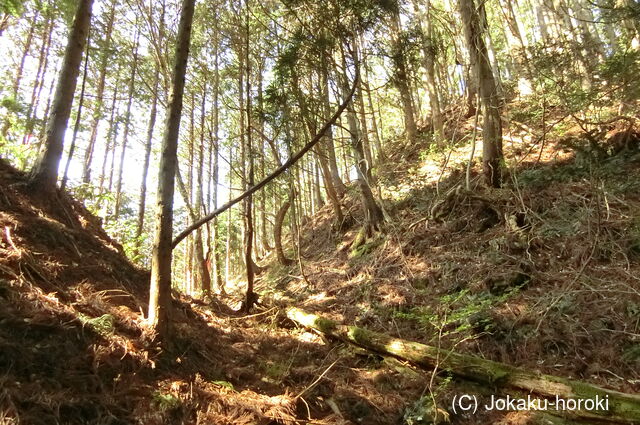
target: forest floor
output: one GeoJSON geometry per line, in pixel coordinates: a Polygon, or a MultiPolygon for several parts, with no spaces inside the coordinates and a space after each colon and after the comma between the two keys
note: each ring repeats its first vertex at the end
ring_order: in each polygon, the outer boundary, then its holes
{"type": "MultiPolygon", "coordinates": [[[[351,246],[362,220],[354,188],[342,201],[352,224],[342,233],[335,232],[329,205],[305,222],[301,236],[300,261],[287,268],[265,261],[266,270],[257,282],[262,304],[255,314],[244,318],[227,306],[240,294],[205,302],[175,294],[175,339],[170,349],[162,350],[150,343],[143,324],[149,273],[134,267],[83,206],[65,195],[52,203],[29,194],[24,175],[0,161],[0,423],[41,424],[181,424],[430,424],[434,404],[447,411],[454,394],[476,390],[469,384],[332,341],[295,326],[280,314],[290,304],[338,321],[528,369],[579,380],[630,393],[640,392],[640,140],[634,134],[623,150],[618,142],[626,124],[620,121],[588,136],[571,117],[544,131],[525,119],[508,118],[505,147],[509,172],[503,189],[489,190],[480,185],[477,163],[471,171],[473,193],[463,190],[473,119],[449,124],[459,137],[451,150],[429,149],[426,142],[407,144],[400,140],[383,155],[384,168],[376,169],[388,222],[384,231],[354,250],[351,246]]],[[[450,415],[453,424],[542,423],[522,412],[480,412],[476,415],[450,415]]]]}

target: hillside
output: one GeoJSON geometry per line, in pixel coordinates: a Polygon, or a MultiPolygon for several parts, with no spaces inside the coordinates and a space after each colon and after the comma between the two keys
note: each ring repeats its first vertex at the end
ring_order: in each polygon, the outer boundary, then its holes
{"type": "MultiPolygon", "coordinates": [[[[453,150],[420,155],[426,144],[385,151],[386,166],[378,170],[387,220],[384,232],[353,248],[361,217],[354,193],[341,200],[352,226],[336,233],[329,205],[308,221],[302,232],[301,261],[284,268],[273,259],[257,282],[262,302],[259,312],[242,317],[228,307],[235,295],[206,302],[175,294],[176,336],[169,350],[153,345],[143,325],[149,274],[133,266],[123,255],[122,248],[102,231],[99,220],[66,194],[54,202],[45,202],[27,191],[24,174],[0,162],[0,251],[0,362],[3,371],[0,410],[3,423],[198,424],[350,424],[431,423],[433,401],[446,411],[453,394],[487,390],[425,371],[403,362],[330,341],[295,326],[281,314],[291,304],[342,322],[536,371],[575,379],[628,393],[640,392],[640,190],[638,139],[622,152],[612,147],[607,155],[595,157],[581,149],[578,130],[572,137],[550,141],[541,155],[524,142],[506,152],[512,171],[509,183],[499,190],[476,187],[472,194],[464,190],[463,163],[470,147],[461,141],[453,150]],[[438,185],[442,157],[449,159],[438,185]]],[[[453,424],[542,423],[522,412],[449,415],[453,424]]],[[[607,144],[619,136],[600,140],[605,153],[607,144]]]]}

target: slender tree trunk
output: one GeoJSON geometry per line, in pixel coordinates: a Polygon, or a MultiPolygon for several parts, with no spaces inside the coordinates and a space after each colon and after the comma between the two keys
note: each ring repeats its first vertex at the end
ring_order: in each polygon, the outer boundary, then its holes
{"type": "Polygon", "coordinates": [[[91,164],[93,157],[98,131],[98,129],[102,113],[103,100],[107,70],[111,53],[112,34],[113,30],[117,0],[112,0],[111,7],[107,19],[104,44],[102,47],[102,55],[98,80],[98,85],[96,91],[96,96],[93,117],[89,142],[84,159],[83,183],[90,183],[91,179],[91,164]]]}
{"type": "Polygon", "coordinates": [[[88,36],[85,54],[84,67],[79,102],[74,125],[73,134],[61,182],[61,189],[65,190],[68,178],[68,171],[74,154],[81,121],[82,114],[85,96],[89,61],[90,39],[90,33],[88,36]]]}
{"type": "MultiPolygon", "coordinates": [[[[52,42],[52,36],[55,30],[56,22],[52,17],[49,22],[51,22],[47,38],[44,60],[41,76],[42,81],[38,87],[33,101],[30,106],[31,110],[30,121],[29,119],[27,130],[27,136],[31,136],[36,126],[37,116],[37,112],[41,99],[41,95],[50,62],[50,54],[52,42]]],[[[49,94],[47,98],[46,112],[44,117],[48,116],[48,112],[50,105],[50,101],[53,85],[53,81],[50,85],[49,94]]],[[[40,137],[38,137],[36,142],[39,152],[41,145],[41,140],[44,133],[44,127],[40,131],[40,137]]],[[[57,68],[55,73],[57,73],[57,68]]]]}
{"type": "Polygon", "coordinates": [[[314,196],[317,210],[324,206],[324,200],[322,196],[321,189],[320,176],[320,172],[319,168],[318,161],[312,161],[311,166],[313,169],[312,181],[314,192],[314,196]]]}
{"type": "MultiPolygon", "coordinates": [[[[49,86],[47,97],[47,101],[43,115],[43,123],[41,124],[38,139],[38,147],[37,152],[41,153],[44,146],[43,140],[45,139],[47,126],[47,121],[51,108],[54,90],[57,80],[53,78],[49,86]]],[[[56,67],[54,74],[59,74],[59,67],[56,67]]]]}
{"type": "MultiPolygon", "coordinates": [[[[247,146],[246,151],[249,168],[246,185],[246,190],[251,189],[254,184],[254,164],[252,138],[251,101],[251,66],[250,49],[249,5],[247,0],[245,4],[246,21],[245,26],[245,41],[246,93],[246,142],[247,146]]],[[[258,298],[254,292],[254,263],[252,255],[254,234],[253,213],[253,197],[249,195],[246,199],[245,214],[246,225],[245,240],[245,259],[247,279],[247,286],[244,304],[244,312],[248,314],[258,298]]]]}
{"type": "MultiPolygon", "coordinates": [[[[521,95],[527,95],[533,93],[532,82],[532,75],[527,52],[528,43],[524,34],[524,27],[520,18],[511,0],[504,0],[501,4],[502,9],[509,31],[505,31],[506,37],[515,71],[518,82],[518,88],[521,95]]],[[[549,38],[546,32],[546,26],[539,25],[540,30],[544,32],[543,39],[549,38]]]]}
{"type": "Polygon", "coordinates": [[[34,128],[34,119],[33,115],[36,110],[39,103],[39,97],[47,72],[49,51],[53,32],[53,20],[50,16],[43,27],[42,42],[39,53],[38,66],[32,89],[29,106],[27,112],[25,133],[23,139],[23,144],[30,143],[30,139],[34,128]]]}
{"type": "Polygon", "coordinates": [[[363,149],[365,158],[367,162],[367,166],[370,172],[370,183],[374,184],[373,180],[373,176],[371,170],[374,166],[373,158],[371,152],[368,127],[364,103],[364,96],[362,88],[362,78],[358,88],[357,96],[356,100],[357,100],[358,111],[360,118],[360,122],[362,138],[363,149]]]}
{"type": "Polygon", "coordinates": [[[275,218],[274,229],[274,241],[276,253],[277,258],[279,263],[284,266],[288,266],[293,264],[293,260],[287,258],[284,252],[282,241],[282,231],[284,220],[289,209],[291,205],[292,199],[291,196],[280,208],[277,213],[275,218]]]}
{"type": "Polygon", "coordinates": [[[117,220],[120,214],[120,210],[122,202],[122,184],[124,164],[131,124],[131,110],[134,96],[135,82],[138,70],[138,59],[139,37],[139,33],[136,29],[135,40],[135,45],[133,53],[131,73],[127,95],[127,105],[125,115],[125,124],[122,145],[116,189],[116,195],[114,213],[114,219],[117,220]]]}
{"type": "MultiPolygon", "coordinates": [[[[200,141],[198,149],[198,159],[197,180],[195,198],[195,210],[197,215],[202,214],[203,200],[203,193],[202,189],[204,182],[203,176],[204,172],[205,138],[205,125],[206,103],[207,83],[205,79],[202,95],[200,129],[200,141]]],[[[211,278],[208,270],[206,266],[206,261],[204,252],[202,232],[199,228],[195,234],[195,259],[197,263],[196,268],[200,284],[203,294],[208,295],[211,293],[211,278]]]]}
{"type": "MultiPolygon", "coordinates": [[[[218,29],[217,21],[216,19],[214,30],[215,34],[214,47],[214,52],[215,62],[214,66],[213,113],[214,148],[213,169],[213,208],[215,211],[218,207],[219,162],[220,150],[219,127],[220,125],[219,108],[220,78],[219,65],[219,50],[218,29]]],[[[224,284],[221,274],[221,266],[219,250],[219,244],[218,221],[216,216],[213,222],[213,233],[212,237],[213,241],[213,253],[215,284],[221,294],[225,294],[224,284]]]]}
{"type": "Polygon", "coordinates": [[[445,143],[444,134],[444,126],[440,98],[441,97],[436,80],[435,71],[437,47],[434,40],[431,19],[431,0],[427,0],[422,13],[418,0],[413,0],[414,11],[418,15],[422,31],[422,45],[427,84],[427,89],[431,111],[432,124],[433,128],[434,142],[441,146],[445,143]]]}
{"type": "Polygon", "coordinates": [[[63,64],[59,76],[51,114],[47,120],[45,149],[33,168],[30,175],[30,182],[32,186],[45,192],[53,193],[56,189],[59,165],[63,152],[64,138],[70,114],[84,49],[87,40],[90,23],[93,0],[80,0],[76,13],[63,59],[63,64]]]}
{"type": "Polygon", "coordinates": [[[368,108],[369,108],[371,115],[372,128],[374,135],[374,144],[376,152],[375,157],[378,162],[382,153],[382,147],[381,136],[378,127],[375,108],[374,109],[371,91],[369,83],[368,74],[368,68],[365,63],[364,70],[365,68],[365,79],[363,79],[364,88],[367,95],[368,108]]]}
{"type": "Polygon", "coordinates": [[[488,54],[489,62],[496,87],[498,98],[502,99],[504,92],[500,72],[500,67],[497,59],[497,55],[493,44],[493,40],[489,31],[488,20],[484,3],[480,3],[478,7],[478,15],[480,19],[480,26],[484,39],[488,54]]]}
{"type": "Polygon", "coordinates": [[[171,311],[172,307],[171,282],[172,247],[173,213],[173,204],[179,130],[183,104],[183,97],[191,34],[191,30],[195,5],[195,0],[184,0],[181,9],[174,63],[173,78],[162,144],[162,150],[158,180],[158,201],[156,209],[156,229],[152,253],[152,259],[148,321],[161,340],[168,341],[171,327],[171,311]]]}
{"type": "MultiPolygon", "coordinates": [[[[184,199],[190,211],[190,223],[196,222],[198,212],[193,210],[193,191],[194,185],[193,176],[194,154],[195,134],[195,93],[191,91],[191,98],[189,116],[189,135],[187,149],[188,147],[187,175],[186,186],[179,179],[178,181],[182,189],[184,199]]],[[[193,267],[195,247],[195,238],[198,231],[188,237],[185,259],[185,282],[192,292],[197,289],[200,284],[200,277],[197,268],[193,267]]],[[[177,178],[180,179],[179,172],[177,178]]]]}
{"type": "MultiPolygon", "coordinates": [[[[118,118],[114,122],[110,123],[110,127],[109,134],[110,132],[111,142],[112,148],[110,152],[110,163],[107,169],[109,170],[108,186],[107,190],[110,194],[113,191],[116,153],[118,145],[118,140],[120,125],[120,104],[118,101],[115,106],[115,117],[118,118]]],[[[116,97],[113,99],[117,99],[117,95],[116,97]]]]}
{"type": "Polygon", "coordinates": [[[479,77],[479,87],[481,99],[483,116],[483,171],[487,185],[494,187],[500,187],[502,182],[502,129],[500,111],[500,100],[493,72],[487,54],[487,50],[482,33],[481,22],[473,0],[459,0],[459,7],[464,26],[465,34],[472,61],[476,66],[479,77]]]}
{"type": "Polygon", "coordinates": [[[138,209],[138,214],[136,228],[136,254],[138,254],[141,246],[141,236],[143,232],[146,206],[147,184],[147,178],[149,169],[154,130],[157,117],[157,108],[158,98],[159,80],[160,76],[158,67],[154,73],[152,96],[152,102],[149,117],[145,147],[145,151],[140,190],[140,195],[138,209]]]}
{"type": "Polygon", "coordinates": [[[18,97],[21,82],[23,75],[26,59],[29,55],[31,48],[32,43],[35,30],[37,26],[37,22],[40,16],[39,11],[40,10],[36,10],[27,34],[27,36],[19,65],[17,69],[12,89],[13,97],[17,99],[18,97]]]}
{"type": "Polygon", "coordinates": [[[344,221],[344,217],[338,195],[333,184],[333,181],[331,177],[331,173],[325,152],[323,152],[323,145],[319,144],[316,150],[322,173],[325,185],[325,190],[326,192],[335,214],[337,226],[339,229],[344,221]]]}
{"type": "MultiPolygon", "coordinates": [[[[142,241],[141,237],[144,230],[144,224],[146,208],[147,186],[147,179],[150,163],[154,131],[157,118],[157,107],[159,98],[160,72],[160,63],[156,61],[153,80],[152,91],[152,102],[149,114],[149,120],[147,130],[145,148],[145,153],[142,173],[136,230],[136,237],[135,246],[136,254],[139,255],[142,241]]],[[[162,12],[159,21],[158,35],[160,39],[159,42],[163,42],[164,38],[165,14],[165,2],[162,0],[162,12]]]]}
{"type": "Polygon", "coordinates": [[[118,106],[119,82],[117,81],[114,88],[110,111],[111,111],[109,121],[106,144],[104,154],[103,156],[101,169],[99,177],[99,192],[100,194],[104,193],[106,174],[108,169],[107,165],[110,154],[115,148],[117,136],[116,129],[118,125],[115,120],[117,114],[118,106]]]}
{"type": "MultiPolygon", "coordinates": [[[[228,283],[230,280],[232,271],[231,266],[231,249],[232,227],[232,220],[231,209],[229,209],[227,213],[227,227],[225,247],[225,279],[228,283]]],[[[233,147],[229,147],[229,170],[228,174],[229,194],[229,203],[233,198],[233,173],[232,169],[233,159],[233,147]]]]}
{"type": "MultiPolygon", "coordinates": [[[[353,103],[347,105],[347,119],[350,135],[351,147],[354,153],[356,164],[355,164],[358,176],[357,180],[360,191],[362,204],[365,215],[365,224],[364,228],[367,236],[371,236],[375,231],[379,230],[384,219],[382,211],[375,199],[370,185],[371,175],[364,152],[361,138],[353,103]]],[[[347,97],[349,88],[346,72],[346,60],[343,54],[343,66],[345,74],[338,75],[341,81],[343,96],[347,97]]]]}
{"type": "MultiPolygon", "coordinates": [[[[262,191],[260,198],[261,231],[262,235],[261,241],[263,250],[265,253],[271,250],[268,241],[269,240],[267,231],[266,204],[267,193],[262,191]]],[[[258,89],[257,87],[258,110],[262,111],[264,110],[263,89],[263,83],[264,63],[262,63],[261,68],[258,73],[258,89]]],[[[261,178],[264,178],[266,174],[265,164],[266,160],[265,142],[261,138],[260,149],[260,168],[261,178]]],[[[265,134],[265,126],[264,119],[260,118],[259,126],[261,135],[265,134]]]]}
{"type": "Polygon", "coordinates": [[[399,92],[404,116],[404,121],[408,139],[413,142],[417,135],[417,128],[415,120],[415,114],[409,84],[409,78],[406,58],[403,44],[401,38],[399,3],[397,1],[394,5],[394,12],[390,19],[390,27],[393,46],[392,58],[395,74],[393,78],[395,84],[399,92]]]}
{"type": "MultiPolygon", "coordinates": [[[[322,149],[327,155],[327,159],[330,171],[330,178],[331,178],[336,192],[339,198],[342,198],[346,192],[346,187],[340,176],[336,158],[334,141],[333,136],[333,130],[331,127],[326,134],[326,149],[322,149]]],[[[329,87],[329,77],[327,52],[323,50],[323,55],[324,55],[321,67],[323,94],[323,111],[325,120],[329,119],[331,114],[329,87]]]]}

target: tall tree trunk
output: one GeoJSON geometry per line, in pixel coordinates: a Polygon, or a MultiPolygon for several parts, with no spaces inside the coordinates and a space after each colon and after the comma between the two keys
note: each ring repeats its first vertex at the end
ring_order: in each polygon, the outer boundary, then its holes
{"type": "Polygon", "coordinates": [[[107,170],[108,170],[107,165],[110,153],[115,149],[116,139],[117,134],[116,129],[118,125],[115,120],[117,114],[118,106],[119,81],[116,81],[113,94],[110,111],[110,115],[105,149],[102,161],[101,169],[99,177],[99,184],[98,186],[100,194],[104,193],[105,187],[105,182],[107,170]]]}
{"type": "MultiPolygon", "coordinates": [[[[206,103],[207,81],[205,80],[203,85],[200,124],[200,134],[197,163],[198,163],[196,179],[197,178],[195,198],[195,211],[198,216],[202,213],[203,203],[203,193],[202,189],[204,182],[203,178],[204,170],[205,140],[205,125],[206,103]]],[[[194,245],[197,276],[196,276],[203,294],[208,295],[211,293],[211,278],[208,270],[206,266],[206,261],[204,252],[202,232],[199,228],[195,234],[194,245]]]]}
{"type": "Polygon", "coordinates": [[[371,114],[372,130],[374,134],[375,158],[376,161],[379,161],[382,154],[382,148],[381,135],[378,128],[377,120],[376,116],[376,112],[373,105],[373,101],[370,87],[369,82],[368,71],[368,67],[366,62],[364,67],[365,73],[365,78],[363,79],[364,89],[366,93],[368,106],[371,114]]]}
{"type": "Polygon", "coordinates": [[[282,231],[284,220],[292,202],[292,196],[290,196],[288,200],[281,206],[277,213],[275,218],[274,229],[274,241],[276,253],[277,258],[279,263],[284,266],[288,266],[292,264],[294,260],[288,259],[285,254],[282,243],[282,231]]]}
{"type": "Polygon", "coordinates": [[[497,55],[493,43],[488,24],[488,20],[486,10],[484,3],[480,3],[478,7],[478,15],[480,19],[480,26],[484,39],[488,54],[489,61],[495,82],[498,98],[503,98],[503,94],[504,92],[501,79],[499,63],[498,64],[497,55]]]}
{"type": "MultiPolygon", "coordinates": [[[[367,236],[371,236],[373,232],[379,230],[384,219],[382,211],[375,199],[370,183],[371,179],[371,175],[364,152],[361,138],[353,102],[347,106],[347,121],[349,129],[351,146],[354,153],[356,163],[355,164],[358,176],[357,181],[360,192],[363,209],[365,216],[365,224],[364,229],[367,236]]],[[[343,73],[338,76],[342,87],[343,97],[348,96],[349,86],[346,73],[346,59],[343,54],[343,73]]]]}
{"type": "Polygon", "coordinates": [[[135,81],[138,70],[138,59],[139,37],[140,36],[138,30],[136,30],[133,54],[132,60],[131,73],[127,95],[127,105],[125,115],[125,124],[118,173],[116,188],[116,195],[114,213],[114,219],[117,220],[120,214],[120,210],[122,202],[122,184],[124,163],[130,130],[131,124],[131,110],[133,101],[135,86],[135,81]]]}
{"type": "MultiPolygon", "coordinates": [[[[231,249],[232,227],[232,218],[231,209],[228,209],[227,214],[227,226],[225,246],[225,279],[228,283],[230,280],[232,271],[231,266],[231,249]]],[[[228,199],[230,202],[233,198],[233,152],[233,148],[231,145],[229,148],[229,170],[228,175],[229,195],[228,199]]]]}
{"type": "Polygon", "coordinates": [[[40,16],[39,9],[35,11],[31,24],[28,31],[24,47],[19,65],[17,69],[12,89],[13,97],[17,100],[19,92],[20,85],[23,75],[26,59],[29,55],[31,48],[32,43],[35,30],[37,26],[37,22],[40,16]]]}
{"type": "MultiPolygon", "coordinates": [[[[213,182],[213,210],[218,208],[219,161],[220,151],[219,126],[220,127],[219,105],[220,83],[219,60],[218,24],[216,19],[214,30],[215,34],[214,47],[214,53],[215,61],[214,65],[213,112],[213,145],[214,151],[212,184],[213,182]]],[[[221,274],[221,266],[219,250],[219,242],[218,221],[216,216],[212,224],[213,230],[212,238],[213,240],[213,255],[215,284],[221,294],[225,294],[224,285],[221,274]]]]}
{"type": "Polygon", "coordinates": [[[396,1],[394,5],[394,11],[390,19],[390,27],[393,46],[391,56],[394,66],[395,73],[393,80],[399,92],[404,116],[405,129],[409,140],[414,141],[417,135],[417,128],[415,120],[415,115],[409,83],[409,78],[406,58],[404,48],[401,37],[399,2],[396,1]]]}
{"type": "Polygon", "coordinates": [[[53,193],[56,189],[59,165],[63,152],[64,138],[70,114],[84,49],[87,40],[90,23],[93,0],[80,0],[72,26],[58,79],[56,91],[52,106],[52,111],[47,120],[45,149],[33,168],[30,175],[30,182],[32,186],[46,192],[53,193]]]}
{"type": "Polygon", "coordinates": [[[311,167],[313,170],[312,181],[314,192],[314,197],[317,209],[323,208],[324,204],[324,200],[322,196],[321,190],[320,175],[319,165],[317,160],[315,161],[311,161],[311,167]]]}
{"type": "Polygon", "coordinates": [[[88,36],[86,49],[85,53],[84,68],[78,107],[75,120],[72,138],[61,182],[61,189],[65,190],[68,178],[68,171],[74,154],[81,121],[82,114],[85,96],[89,60],[90,40],[90,33],[88,36]]]}
{"type": "Polygon", "coordinates": [[[445,143],[444,134],[444,126],[440,98],[440,91],[436,82],[435,69],[437,48],[433,34],[431,18],[431,0],[427,0],[422,13],[418,0],[413,0],[414,11],[418,15],[421,28],[423,56],[426,73],[427,89],[431,111],[431,118],[433,129],[433,139],[436,144],[441,146],[445,143]]]}
{"type": "Polygon", "coordinates": [[[317,156],[319,161],[325,186],[325,191],[334,211],[337,225],[339,229],[344,221],[344,217],[339,198],[334,186],[326,154],[323,150],[323,148],[327,148],[321,144],[319,144],[316,149],[317,156]]]}
{"type": "Polygon", "coordinates": [[[483,171],[487,185],[494,187],[500,187],[502,182],[502,129],[500,111],[500,101],[494,76],[487,54],[487,50],[482,33],[482,27],[480,18],[473,0],[459,0],[459,9],[463,22],[468,48],[474,65],[479,76],[479,89],[481,98],[483,118],[483,171]]]}
{"type": "Polygon", "coordinates": [[[171,328],[171,304],[172,300],[171,286],[172,244],[173,216],[173,204],[177,158],[178,140],[183,103],[183,97],[193,18],[195,6],[195,0],[183,0],[178,31],[171,91],[162,143],[162,150],[158,180],[158,202],[156,208],[156,230],[153,244],[148,322],[161,340],[168,341],[171,328]]]}
{"type": "MultiPolygon", "coordinates": [[[[327,131],[326,138],[326,148],[322,149],[327,155],[327,160],[330,171],[330,178],[331,178],[336,192],[339,198],[342,198],[346,192],[346,187],[341,178],[338,168],[333,137],[333,129],[331,128],[327,131]]],[[[331,117],[331,112],[329,88],[329,77],[327,52],[323,50],[323,58],[321,68],[321,76],[323,91],[323,109],[324,119],[327,120],[331,117]]]]}
{"type": "MultiPolygon", "coordinates": [[[[267,230],[266,205],[267,193],[262,191],[260,198],[260,206],[261,228],[262,238],[261,236],[262,248],[265,253],[271,250],[268,241],[269,239],[267,230]]],[[[258,85],[257,89],[258,111],[264,111],[263,86],[264,61],[262,62],[261,67],[258,72],[258,85]]],[[[266,174],[266,170],[265,166],[266,160],[265,142],[261,138],[260,147],[260,170],[261,178],[264,178],[266,174]]],[[[265,124],[264,119],[260,117],[259,127],[260,135],[264,135],[265,131],[265,124]]]]}
{"type": "MultiPolygon", "coordinates": [[[[160,63],[156,61],[152,89],[152,102],[149,117],[145,147],[145,152],[141,182],[136,231],[135,251],[138,256],[139,252],[142,243],[141,238],[144,228],[144,224],[146,208],[147,184],[147,180],[153,141],[153,137],[157,116],[157,106],[159,98],[160,71],[161,67],[160,63]]],[[[164,39],[165,15],[165,0],[161,1],[161,14],[159,18],[159,27],[158,32],[159,42],[162,43],[164,39]]]]}
{"type": "Polygon", "coordinates": [[[371,152],[369,133],[366,114],[365,110],[364,99],[364,93],[362,87],[362,78],[359,85],[356,99],[359,113],[362,139],[363,148],[368,168],[370,171],[370,183],[373,184],[373,176],[371,170],[374,166],[373,158],[371,152]]]}
{"type": "Polygon", "coordinates": [[[54,24],[53,17],[48,17],[46,23],[43,28],[42,38],[42,42],[39,53],[38,66],[31,93],[29,105],[27,112],[25,128],[25,133],[23,139],[23,144],[30,143],[30,139],[34,128],[34,114],[37,109],[39,102],[39,96],[47,73],[49,54],[54,24]]]}
{"type": "MultiPolygon", "coordinates": [[[[38,86],[36,94],[34,98],[34,102],[30,105],[32,114],[26,132],[29,136],[33,133],[36,126],[37,118],[37,112],[41,99],[41,95],[50,62],[50,55],[52,43],[52,36],[55,30],[56,23],[54,19],[51,18],[51,23],[48,34],[43,67],[41,77],[42,80],[40,85],[38,86]]],[[[52,91],[53,81],[52,81],[47,99],[46,112],[43,117],[48,116],[48,112],[50,105],[50,100],[52,91]]],[[[38,137],[36,142],[39,152],[41,145],[41,140],[44,133],[44,128],[40,128],[40,137],[38,137]]],[[[55,73],[57,73],[57,68],[55,73]]]]}
{"type": "Polygon", "coordinates": [[[107,69],[111,55],[111,49],[112,35],[114,23],[117,0],[112,0],[111,7],[107,19],[104,44],[102,47],[102,54],[95,101],[90,137],[88,146],[85,152],[83,175],[83,183],[90,183],[91,179],[91,164],[93,157],[98,131],[99,124],[102,114],[103,100],[106,78],[107,69]]]}
{"type": "MultiPolygon", "coordinates": [[[[249,6],[248,1],[245,4],[245,17],[246,21],[245,26],[245,42],[246,92],[246,142],[247,146],[246,151],[249,169],[245,189],[250,190],[254,184],[254,164],[252,138],[251,101],[251,79],[250,36],[249,13],[249,6]]],[[[246,197],[245,216],[246,223],[245,240],[245,260],[247,279],[247,287],[245,296],[244,307],[245,313],[249,313],[251,309],[258,299],[254,291],[254,276],[255,272],[252,254],[254,233],[253,220],[253,196],[246,197]]]]}
{"type": "MultiPolygon", "coordinates": [[[[120,125],[120,104],[118,101],[115,106],[115,116],[117,119],[113,122],[110,123],[110,127],[109,134],[110,132],[111,142],[112,148],[110,152],[110,163],[108,167],[109,173],[108,185],[107,192],[111,193],[113,190],[114,179],[115,165],[115,158],[118,145],[118,140],[120,125]]],[[[113,98],[117,101],[117,95],[113,98]]]]}
{"type": "MultiPolygon", "coordinates": [[[[509,31],[505,31],[507,41],[518,81],[518,89],[521,95],[527,95],[533,93],[532,80],[532,74],[527,52],[528,44],[521,19],[515,9],[512,0],[504,0],[500,3],[509,31]]],[[[543,39],[548,38],[546,27],[539,23],[539,27],[543,35],[543,39]]],[[[542,15],[541,19],[545,19],[542,15]]]]}
{"type": "MultiPolygon", "coordinates": [[[[193,175],[194,155],[195,133],[195,92],[191,91],[191,98],[189,116],[189,133],[187,148],[188,153],[186,186],[180,180],[180,175],[178,170],[177,176],[179,185],[188,208],[190,211],[190,223],[196,222],[198,213],[193,208],[193,190],[194,186],[193,175]]],[[[185,259],[185,281],[188,288],[190,288],[190,294],[195,290],[200,283],[197,269],[193,267],[195,246],[195,240],[196,232],[188,237],[185,259]],[[194,269],[196,273],[193,273],[194,269]]]]}
{"type": "MultiPolygon", "coordinates": [[[[47,121],[51,107],[52,102],[53,98],[54,89],[57,81],[54,77],[51,81],[49,86],[48,93],[46,97],[47,101],[43,115],[43,122],[40,127],[38,138],[38,148],[37,150],[40,154],[43,149],[44,145],[42,141],[45,139],[47,126],[47,121]]],[[[55,70],[54,74],[59,74],[59,66],[57,66],[55,70]]]]}
{"type": "Polygon", "coordinates": [[[146,206],[147,184],[147,178],[149,169],[154,130],[157,117],[157,108],[160,73],[158,68],[155,69],[152,90],[152,102],[149,117],[145,147],[145,151],[142,174],[140,189],[140,195],[138,207],[138,214],[136,226],[136,253],[138,256],[141,245],[141,238],[144,228],[144,223],[146,206]]]}

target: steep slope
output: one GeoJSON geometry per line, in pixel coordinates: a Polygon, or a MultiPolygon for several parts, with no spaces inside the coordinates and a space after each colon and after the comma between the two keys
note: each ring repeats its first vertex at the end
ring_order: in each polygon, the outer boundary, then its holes
{"type": "MultiPolygon", "coordinates": [[[[630,133],[627,147],[618,144],[627,126],[611,129],[595,149],[590,138],[576,127],[550,134],[543,148],[524,131],[510,133],[506,152],[511,172],[502,190],[489,190],[478,184],[479,165],[471,169],[473,191],[465,191],[465,169],[471,146],[462,141],[446,152],[430,152],[425,143],[390,147],[378,170],[389,221],[385,233],[354,249],[357,225],[342,236],[332,230],[332,213],[327,206],[306,227],[302,244],[303,269],[274,267],[264,279],[265,293],[281,304],[292,304],[347,324],[355,324],[393,336],[452,349],[531,370],[581,380],[629,393],[640,392],[640,159],[637,133],[630,133]]],[[[454,394],[464,392],[464,387],[453,387],[445,375],[425,384],[445,409],[454,394]]],[[[494,416],[453,419],[457,423],[485,423],[492,421],[527,420],[513,413],[498,419],[494,416]]],[[[342,201],[356,223],[361,220],[355,193],[342,201]]],[[[471,132],[470,123],[465,123],[459,138],[471,132]]]]}
{"type": "MultiPolygon", "coordinates": [[[[529,413],[485,412],[459,416],[448,412],[453,395],[473,392],[488,398],[491,391],[411,367],[397,361],[333,342],[294,326],[280,314],[284,306],[295,305],[347,323],[517,366],[585,381],[630,393],[640,391],[640,187],[640,155],[634,146],[622,151],[613,148],[605,155],[582,149],[586,142],[577,131],[571,138],[550,138],[541,153],[521,133],[510,136],[521,139],[507,149],[512,173],[503,190],[487,190],[475,184],[472,193],[463,189],[464,163],[471,147],[460,140],[451,151],[426,153],[426,142],[390,147],[378,173],[388,220],[385,232],[357,247],[353,246],[361,219],[355,190],[342,200],[352,226],[337,234],[328,205],[304,225],[301,262],[286,268],[271,264],[258,283],[262,294],[263,308],[250,317],[238,316],[220,300],[205,302],[175,295],[176,337],[169,352],[151,344],[143,323],[149,273],[134,267],[101,228],[99,221],[80,204],[62,193],[56,201],[40,199],[27,191],[24,175],[0,161],[0,409],[3,422],[31,424],[72,423],[139,424],[415,424],[430,423],[436,401],[440,414],[459,424],[536,423],[529,413]]],[[[459,137],[471,132],[466,122],[459,137]]],[[[477,182],[477,165],[470,176],[477,182]]]]}
{"type": "Polygon", "coordinates": [[[336,424],[352,423],[340,413],[346,404],[349,415],[366,420],[376,413],[380,423],[391,423],[404,406],[405,400],[417,397],[425,377],[396,363],[377,372],[359,372],[359,366],[380,360],[347,348],[337,350],[318,337],[283,322],[274,308],[252,317],[240,317],[220,302],[205,303],[176,295],[175,308],[176,333],[171,350],[164,351],[148,342],[143,315],[147,295],[148,273],[133,266],[124,256],[120,247],[101,230],[99,220],[66,194],[45,202],[27,191],[26,176],[0,160],[0,375],[0,423],[17,424],[285,424],[299,423],[336,424]],[[318,376],[332,370],[339,370],[340,380],[326,381],[318,376]],[[389,373],[409,376],[391,387],[389,373]],[[380,388],[373,384],[379,381],[385,384],[380,388]]]}
{"type": "Polygon", "coordinates": [[[25,424],[84,423],[116,424],[193,423],[268,423],[271,417],[292,418],[289,398],[272,398],[249,391],[241,394],[230,389],[224,370],[233,368],[234,362],[250,363],[249,354],[234,348],[233,344],[245,336],[231,332],[227,335],[209,326],[206,313],[194,311],[188,302],[176,302],[177,324],[181,336],[175,340],[175,352],[163,352],[146,342],[142,312],[147,297],[148,273],[135,267],[127,261],[118,245],[110,239],[100,227],[98,220],[67,195],[61,195],[56,202],[44,202],[28,192],[23,174],[0,162],[0,312],[0,422],[25,424]]]}

